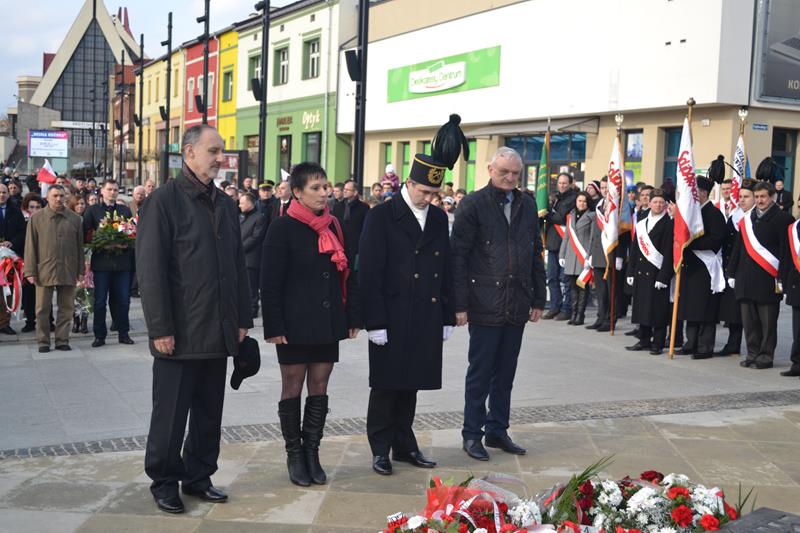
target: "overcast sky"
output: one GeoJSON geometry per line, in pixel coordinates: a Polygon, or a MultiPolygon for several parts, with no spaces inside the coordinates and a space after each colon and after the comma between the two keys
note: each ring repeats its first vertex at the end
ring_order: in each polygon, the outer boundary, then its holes
{"type": "MultiPolygon", "coordinates": [[[[0,53],[0,115],[5,115],[7,107],[16,105],[16,80],[18,75],[41,75],[43,52],[56,52],[86,0],[0,0],[0,12],[4,21],[0,30],[2,46],[0,53]]],[[[146,56],[154,57],[167,51],[159,43],[166,38],[167,11],[173,11],[173,42],[177,44],[193,39],[202,33],[202,25],[197,23],[195,18],[202,15],[204,0],[98,0],[98,8],[103,2],[111,15],[116,14],[119,7],[127,7],[131,30],[138,43],[139,34],[144,33],[146,56]]],[[[215,31],[244,18],[254,11],[255,0],[211,0],[211,30],[215,31]]],[[[279,7],[291,3],[291,0],[272,0],[270,5],[279,7]]]]}

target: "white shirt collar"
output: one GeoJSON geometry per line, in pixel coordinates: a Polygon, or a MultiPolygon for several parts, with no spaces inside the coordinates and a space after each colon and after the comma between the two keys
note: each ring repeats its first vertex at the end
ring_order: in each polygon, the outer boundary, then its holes
{"type": "Polygon", "coordinates": [[[407,189],[407,185],[404,184],[401,190],[401,196],[412,212],[420,225],[421,229],[424,230],[427,216],[428,212],[430,206],[429,205],[422,209],[417,208],[411,201],[410,195],[407,189]]]}
{"type": "Polygon", "coordinates": [[[647,222],[648,234],[652,230],[657,223],[663,218],[666,213],[666,209],[658,215],[653,215],[651,210],[648,214],[647,218],[647,222]]]}

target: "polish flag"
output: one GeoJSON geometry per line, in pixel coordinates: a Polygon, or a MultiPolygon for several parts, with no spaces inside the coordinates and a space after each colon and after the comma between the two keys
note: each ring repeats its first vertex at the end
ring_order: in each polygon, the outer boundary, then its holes
{"type": "Polygon", "coordinates": [[[46,159],[44,164],[39,171],[37,175],[37,181],[42,183],[49,184],[55,184],[57,176],[50,163],[48,159],[46,159]]]}
{"type": "Polygon", "coordinates": [[[676,271],[680,268],[682,262],[683,250],[696,238],[704,234],[704,228],[698,196],[691,135],[688,118],[684,122],[681,138],[677,164],[676,179],[676,206],[674,224],[673,257],[674,267],[676,271]]]}

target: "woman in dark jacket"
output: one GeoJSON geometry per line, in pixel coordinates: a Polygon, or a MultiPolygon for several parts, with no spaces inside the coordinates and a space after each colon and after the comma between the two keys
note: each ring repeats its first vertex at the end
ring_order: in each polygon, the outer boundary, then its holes
{"type": "Polygon", "coordinates": [[[294,196],[286,215],[275,220],[269,226],[262,253],[261,289],[265,340],[275,344],[282,375],[282,392],[279,404],[279,416],[287,453],[287,463],[290,479],[295,485],[325,484],[326,476],[319,462],[318,451],[328,410],[327,384],[334,364],[339,358],[338,341],[355,337],[360,327],[358,315],[355,276],[351,276],[345,253],[343,234],[337,219],[330,214],[327,205],[326,183],[327,177],[322,167],[313,163],[301,163],[294,168],[288,181],[294,196]],[[301,432],[301,394],[305,381],[308,389],[301,432]]]}
{"type": "Polygon", "coordinates": [[[595,220],[595,213],[590,210],[593,206],[593,202],[586,191],[582,191],[576,195],[575,208],[571,210],[567,217],[567,228],[561,243],[559,254],[559,263],[567,278],[571,293],[572,310],[571,317],[567,323],[573,325],[583,325],[588,297],[588,288],[584,282],[580,281],[581,274],[585,271],[591,272],[591,265],[589,261],[589,255],[592,232],[596,225],[595,220]],[[576,248],[583,251],[583,258],[579,257],[576,248]],[[573,240],[573,235],[578,238],[573,240]]]}

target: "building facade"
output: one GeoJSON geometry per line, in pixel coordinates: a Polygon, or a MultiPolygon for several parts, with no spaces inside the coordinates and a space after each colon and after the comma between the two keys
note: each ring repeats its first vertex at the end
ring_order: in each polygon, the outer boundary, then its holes
{"type": "Polygon", "coordinates": [[[220,135],[224,141],[227,150],[237,150],[236,135],[237,128],[236,111],[237,100],[236,96],[238,69],[238,45],[239,35],[237,27],[230,27],[219,33],[219,69],[217,93],[218,95],[217,126],[220,135]]]}
{"type": "MultiPolygon", "coordinates": [[[[194,40],[181,46],[185,52],[185,71],[183,91],[184,97],[184,105],[183,126],[184,130],[192,126],[201,124],[203,113],[198,103],[202,102],[204,81],[204,43],[200,40],[194,40]]],[[[207,92],[205,105],[207,106],[207,120],[209,125],[216,127],[217,123],[217,88],[216,81],[218,77],[218,47],[219,43],[217,35],[211,35],[208,42],[208,80],[206,88],[207,92]]]]}

